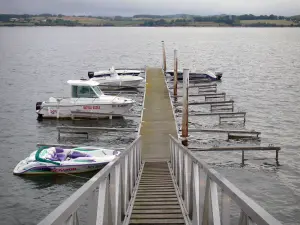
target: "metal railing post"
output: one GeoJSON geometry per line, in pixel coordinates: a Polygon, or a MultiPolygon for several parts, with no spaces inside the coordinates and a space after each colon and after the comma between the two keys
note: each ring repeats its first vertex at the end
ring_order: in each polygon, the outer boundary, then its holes
{"type": "Polygon", "coordinates": [[[192,225],[199,225],[200,223],[201,218],[200,205],[200,179],[199,181],[200,176],[199,165],[195,162],[194,161],[192,165],[193,175],[193,206],[192,221],[192,225]]]}
{"type": "Polygon", "coordinates": [[[216,225],[221,225],[220,212],[219,207],[219,203],[217,187],[216,183],[214,181],[210,181],[210,190],[211,208],[213,224],[216,225]]]}
{"type": "Polygon", "coordinates": [[[175,174],[176,182],[179,183],[179,146],[176,145],[175,148],[175,174]]]}
{"type": "Polygon", "coordinates": [[[133,155],[132,148],[129,154],[130,161],[129,164],[129,173],[130,187],[129,191],[130,193],[130,197],[132,197],[132,194],[134,186],[134,175],[133,177],[134,166],[133,155]]]}
{"type": "Polygon", "coordinates": [[[98,204],[97,213],[97,217],[96,224],[99,225],[110,225],[113,223],[112,219],[111,202],[109,190],[109,181],[107,176],[106,178],[101,181],[99,187],[98,204]]]}
{"type": "Polygon", "coordinates": [[[119,225],[121,222],[121,166],[119,162],[115,167],[114,174],[115,185],[114,196],[115,199],[113,200],[115,201],[114,208],[114,214],[113,212],[114,219],[114,223],[115,225],[119,225]]]}
{"type": "Polygon", "coordinates": [[[183,193],[184,198],[185,206],[187,210],[187,213],[191,212],[190,211],[190,205],[191,187],[190,189],[191,183],[191,162],[187,154],[184,154],[184,195],[183,193]]]}
{"type": "Polygon", "coordinates": [[[163,57],[163,68],[165,74],[166,71],[166,58],[165,45],[164,41],[162,41],[162,45],[163,57]]]}
{"type": "Polygon", "coordinates": [[[177,51],[175,48],[174,53],[174,77],[173,75],[174,88],[173,93],[176,98],[177,96],[178,80],[178,60],[177,55],[177,51]]]}
{"type": "Polygon", "coordinates": [[[98,204],[96,190],[93,190],[89,197],[88,196],[88,201],[87,216],[88,224],[96,224],[97,214],[97,210],[98,204]]]}
{"type": "Polygon", "coordinates": [[[178,148],[179,152],[178,154],[179,158],[179,166],[178,164],[179,168],[179,187],[180,195],[183,196],[183,178],[184,174],[183,167],[183,153],[181,149],[179,148],[181,147],[178,148]]]}
{"type": "Polygon", "coordinates": [[[207,177],[205,189],[205,195],[204,199],[203,214],[202,225],[210,225],[211,202],[210,185],[210,179],[211,178],[207,177]]]}
{"type": "Polygon", "coordinates": [[[123,183],[122,181],[123,187],[123,201],[122,212],[124,215],[125,216],[128,205],[130,195],[129,188],[129,157],[127,154],[124,159],[124,163],[122,171],[122,175],[123,183]]]}
{"type": "Polygon", "coordinates": [[[223,189],[221,192],[221,211],[222,225],[230,225],[230,200],[231,200],[225,193],[223,189]]]}

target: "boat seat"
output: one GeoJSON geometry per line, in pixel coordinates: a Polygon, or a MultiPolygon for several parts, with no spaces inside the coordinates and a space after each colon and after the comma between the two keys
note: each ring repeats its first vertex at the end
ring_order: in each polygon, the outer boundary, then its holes
{"type": "Polygon", "coordinates": [[[61,161],[65,161],[67,157],[68,156],[64,153],[57,153],[56,155],[60,162],[61,161]]]}

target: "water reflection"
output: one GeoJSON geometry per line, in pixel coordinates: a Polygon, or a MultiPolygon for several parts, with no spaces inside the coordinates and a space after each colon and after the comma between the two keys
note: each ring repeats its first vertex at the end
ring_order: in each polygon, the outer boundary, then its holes
{"type": "Polygon", "coordinates": [[[25,180],[23,181],[29,184],[33,189],[44,189],[57,185],[63,185],[66,187],[78,188],[80,186],[77,184],[82,184],[86,182],[96,174],[100,171],[93,171],[91,172],[82,173],[76,174],[59,174],[29,175],[24,175],[19,177],[19,178],[25,180]]]}

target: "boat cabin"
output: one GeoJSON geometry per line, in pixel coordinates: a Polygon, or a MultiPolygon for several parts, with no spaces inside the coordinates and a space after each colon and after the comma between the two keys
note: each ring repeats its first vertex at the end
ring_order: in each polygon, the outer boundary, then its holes
{"type": "Polygon", "coordinates": [[[99,87],[99,83],[95,81],[89,80],[70,80],[66,82],[70,85],[71,85],[71,97],[74,98],[97,98],[104,94],[103,93],[99,87]]]}

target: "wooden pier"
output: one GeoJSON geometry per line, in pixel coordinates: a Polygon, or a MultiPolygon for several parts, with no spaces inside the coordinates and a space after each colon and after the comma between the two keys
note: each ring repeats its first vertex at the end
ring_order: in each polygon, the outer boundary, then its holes
{"type": "Polygon", "coordinates": [[[165,161],[170,158],[170,153],[167,147],[169,144],[169,134],[171,134],[177,138],[177,133],[173,111],[169,95],[168,89],[166,85],[165,78],[163,72],[160,68],[148,68],[146,74],[146,90],[144,103],[144,107],[142,119],[142,123],[140,133],[142,137],[142,158],[145,160],[152,160],[165,161]]]}
{"type": "MultiPolygon", "coordinates": [[[[147,68],[143,112],[138,136],[121,154],[107,165],[46,217],[37,225],[59,225],[63,224],[74,225],[84,224],[95,225],[126,225],[130,224],[151,225],[161,224],[180,225],[201,225],[216,224],[229,225],[235,220],[241,225],[257,224],[264,225],[283,225],[220,174],[203,162],[178,140],[178,132],[172,102],[165,78],[166,65],[166,55],[163,41],[163,68],[147,68]],[[86,205],[86,221],[82,222],[79,211],[82,205],[86,205]],[[236,208],[231,212],[233,202],[236,208]]],[[[205,96],[205,102],[199,102],[188,104],[188,70],[184,68],[184,106],[185,130],[188,131],[188,105],[213,105],[217,106],[232,105],[232,112],[196,113],[192,116],[209,116],[218,115],[219,119],[238,118],[243,117],[245,122],[245,112],[233,112],[233,101],[226,101],[224,93],[211,93],[216,91],[216,85],[207,85],[202,89],[203,85],[198,85],[198,96],[205,96]],[[207,99],[222,97],[223,101],[208,102],[207,99]]],[[[226,130],[210,130],[206,129],[196,132],[245,133],[254,134],[258,136],[259,132],[252,131],[226,130]]],[[[199,151],[232,151],[232,148],[221,147],[206,149],[192,149],[199,151]]],[[[253,146],[249,148],[235,149],[241,151],[244,163],[244,151],[255,150],[267,150],[253,146]]],[[[280,148],[271,146],[267,149],[276,151],[277,161],[280,148]]],[[[177,75],[177,58],[175,54],[175,71],[177,75]]],[[[98,130],[114,131],[113,129],[99,128],[98,130]]],[[[176,80],[174,93],[178,92],[176,80]]],[[[89,131],[94,128],[84,128],[89,131]]],[[[60,127],[61,131],[66,128],[60,127]]],[[[129,130],[122,130],[129,133],[129,130]]]]}
{"type": "Polygon", "coordinates": [[[169,141],[169,133],[177,138],[177,131],[171,103],[168,90],[165,82],[165,78],[162,70],[158,68],[148,68],[146,72],[146,91],[144,103],[144,108],[140,133],[142,141],[142,158],[145,162],[133,208],[130,224],[185,224],[172,179],[167,162],[170,158],[169,141]]]}

